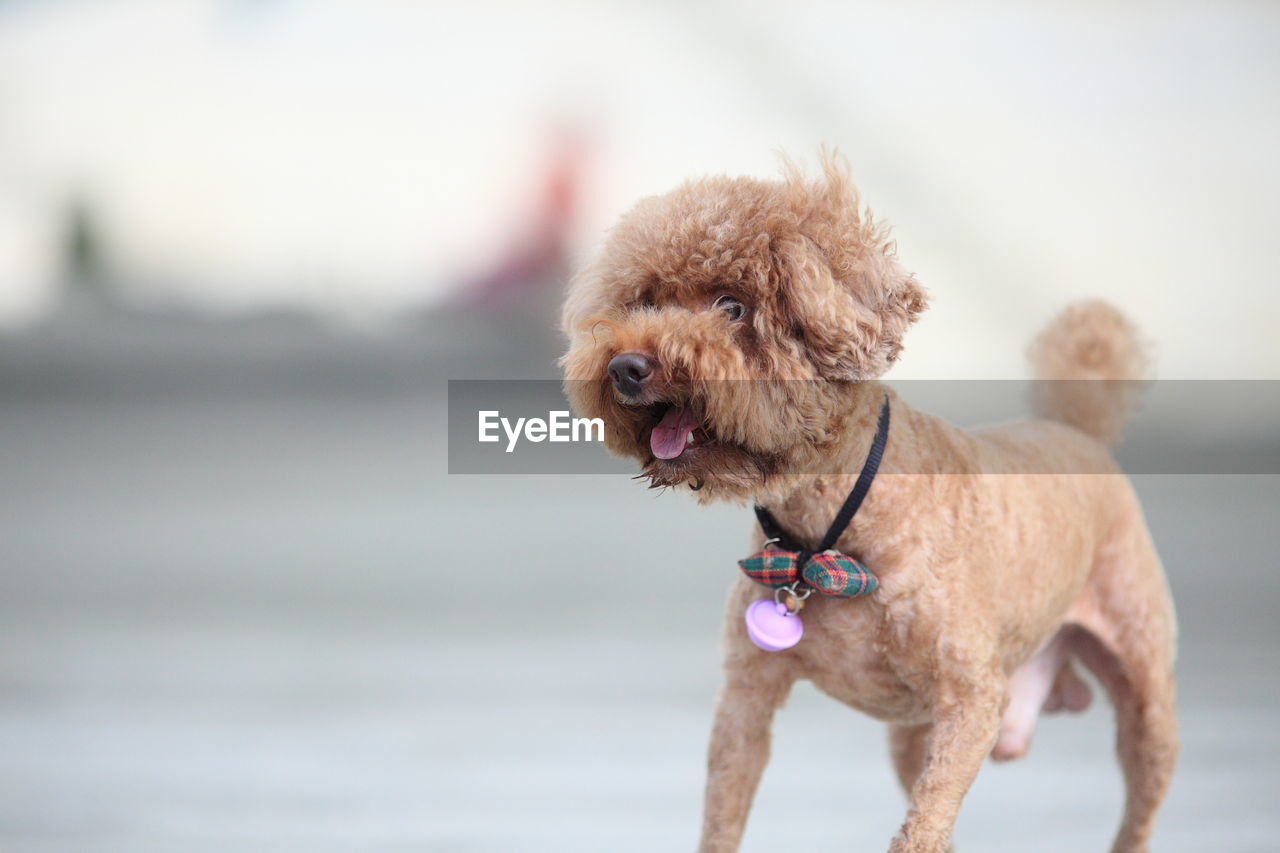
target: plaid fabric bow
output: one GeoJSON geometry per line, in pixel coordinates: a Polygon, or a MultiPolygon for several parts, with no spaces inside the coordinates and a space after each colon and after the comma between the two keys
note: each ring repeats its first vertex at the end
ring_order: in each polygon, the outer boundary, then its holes
{"type": "Polygon", "coordinates": [[[854,597],[873,593],[878,585],[877,577],[862,564],[848,555],[832,550],[814,554],[800,565],[803,552],[790,551],[768,547],[738,563],[744,573],[753,580],[767,586],[778,588],[802,581],[824,595],[831,597],[854,597]]]}

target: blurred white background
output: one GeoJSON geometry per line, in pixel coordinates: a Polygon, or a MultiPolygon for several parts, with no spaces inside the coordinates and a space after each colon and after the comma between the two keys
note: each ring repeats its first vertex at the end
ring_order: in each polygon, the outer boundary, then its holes
{"type": "Polygon", "coordinates": [[[1158,345],[1161,377],[1258,378],[1280,374],[1271,325],[1280,308],[1280,243],[1271,235],[1280,214],[1280,53],[1275,50],[1280,8],[1266,3],[625,3],[619,2],[439,3],[213,0],[14,2],[0,3],[0,323],[31,323],[55,303],[69,212],[77,206],[92,213],[105,265],[130,297],[233,311],[295,305],[362,323],[441,302],[536,225],[540,186],[562,148],[572,145],[575,198],[563,229],[569,257],[579,259],[634,200],[708,171],[774,175],[778,148],[809,162],[821,141],[847,152],[868,202],[895,225],[903,258],[934,293],[934,308],[912,340],[899,376],[1020,376],[1020,342],[1070,297],[1104,294],[1132,313],[1158,345]]]}

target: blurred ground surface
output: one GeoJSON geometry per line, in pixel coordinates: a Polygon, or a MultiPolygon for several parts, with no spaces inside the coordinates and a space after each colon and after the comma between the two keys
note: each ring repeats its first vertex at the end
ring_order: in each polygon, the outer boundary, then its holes
{"type": "MultiPolygon", "coordinates": [[[[681,496],[657,496],[622,477],[447,477],[443,453],[444,379],[483,375],[482,363],[432,330],[372,338],[331,335],[283,318],[233,328],[118,318],[109,323],[68,321],[36,336],[0,342],[0,850],[15,853],[54,851],[407,850],[509,853],[694,850],[699,819],[703,752],[716,685],[719,605],[751,520],[739,508],[698,509],[681,496]],[[648,533],[617,547],[619,524],[639,517],[648,533]]],[[[1157,851],[1273,851],[1280,826],[1280,737],[1276,551],[1280,477],[1145,477],[1138,482],[1180,604],[1184,758],[1154,846],[1157,851]]],[[[776,750],[750,824],[745,851],[883,849],[903,814],[878,725],[802,687],[778,720],[776,750]]],[[[1122,802],[1105,704],[1080,718],[1046,720],[1027,761],[985,769],[968,799],[957,834],[961,851],[1105,851],[1122,802]]],[[[506,354],[545,376],[549,355],[536,349],[506,354]]],[[[450,335],[517,346],[452,323],[450,335]]]]}

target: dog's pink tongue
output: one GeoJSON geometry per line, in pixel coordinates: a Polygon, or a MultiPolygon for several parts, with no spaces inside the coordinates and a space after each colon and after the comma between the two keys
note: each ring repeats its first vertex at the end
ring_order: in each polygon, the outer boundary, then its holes
{"type": "Polygon", "coordinates": [[[672,459],[680,456],[684,449],[689,435],[697,426],[693,413],[688,408],[672,406],[665,414],[660,422],[653,429],[650,437],[652,454],[659,459],[672,459]]]}

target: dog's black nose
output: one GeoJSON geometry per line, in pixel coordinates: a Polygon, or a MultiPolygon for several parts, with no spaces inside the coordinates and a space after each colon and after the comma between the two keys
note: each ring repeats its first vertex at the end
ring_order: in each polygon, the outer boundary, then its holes
{"type": "Polygon", "coordinates": [[[616,389],[623,395],[632,396],[639,394],[644,384],[652,376],[655,364],[652,359],[643,353],[631,351],[618,354],[610,360],[607,369],[616,389]]]}

